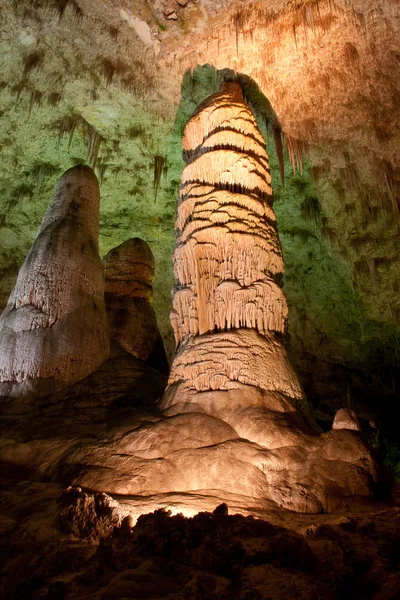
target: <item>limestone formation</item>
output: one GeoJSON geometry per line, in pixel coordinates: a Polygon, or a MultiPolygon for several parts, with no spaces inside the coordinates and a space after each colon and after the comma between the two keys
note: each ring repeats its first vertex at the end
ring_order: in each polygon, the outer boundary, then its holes
{"type": "Polygon", "coordinates": [[[272,205],[268,157],[255,118],[244,101],[240,85],[233,82],[226,84],[221,92],[207,99],[187,124],[184,134],[183,145],[187,166],[183,171],[177,221],[177,247],[174,255],[175,285],[171,318],[178,347],[171,371],[168,388],[160,405],[169,416],[187,413],[192,415],[192,428],[196,430],[196,414],[205,413],[230,425],[238,437],[228,441],[221,440],[211,476],[207,470],[207,450],[203,447],[188,456],[189,472],[206,487],[220,487],[233,462],[228,491],[271,499],[291,509],[303,511],[330,510],[341,496],[371,493],[370,483],[377,474],[374,459],[361,440],[349,432],[332,432],[320,437],[317,427],[308,414],[300,384],[289,362],[282,342],[288,311],[280,283],[284,268],[272,205]]]}
{"type": "Polygon", "coordinates": [[[145,361],[150,358],[153,365],[163,372],[167,372],[168,365],[162,340],[158,328],[155,313],[150,303],[152,299],[152,282],[154,278],[154,258],[150,248],[147,243],[139,238],[134,238],[126,241],[112,250],[104,257],[103,262],[105,274],[105,296],[110,327],[111,339],[113,343],[135,357],[145,361]]]}
{"type": "MultiPolygon", "coordinates": [[[[240,383],[254,386],[270,392],[279,392],[297,401],[302,401],[302,391],[287,358],[279,334],[284,333],[288,312],[286,300],[279,284],[284,268],[272,204],[268,159],[264,142],[253,114],[244,101],[240,84],[229,81],[220,93],[213,95],[201,106],[186,126],[183,141],[184,154],[188,163],[183,172],[177,219],[177,246],[174,254],[175,286],[171,319],[179,348],[171,371],[170,384],[199,391],[235,389],[240,383]]],[[[169,406],[170,401],[163,400],[164,409],[169,406]]]]}
{"type": "Polygon", "coordinates": [[[369,450],[360,437],[352,431],[334,430],[322,435],[308,413],[300,384],[288,360],[282,339],[287,317],[287,304],[280,285],[283,263],[272,207],[268,159],[254,116],[244,101],[238,83],[227,83],[221,93],[210,96],[188,123],[184,135],[184,155],[188,164],[183,173],[176,225],[177,245],[174,255],[175,284],[171,319],[178,344],[166,391],[159,405],[163,412],[141,421],[108,439],[106,445],[99,442],[73,449],[66,460],[78,473],[72,483],[89,489],[136,498],[135,513],[146,512],[146,507],[176,506],[176,510],[207,506],[210,499],[234,504],[236,510],[263,510],[270,501],[299,512],[329,512],[345,496],[371,494],[373,481],[377,479],[377,467],[369,450]],[[78,465],[91,465],[81,470],[78,465]]]}
{"type": "Polygon", "coordinates": [[[287,316],[286,300],[277,282],[283,271],[283,262],[276,230],[276,219],[271,207],[272,190],[265,145],[253,115],[243,101],[240,85],[227,84],[224,92],[212,96],[187,124],[184,134],[183,146],[188,165],[183,171],[177,222],[177,245],[174,255],[174,269],[177,282],[173,299],[174,311],[171,318],[177,344],[189,336],[233,329],[252,328],[264,334],[270,331],[283,332],[287,316]]]}
{"type": "MultiPolygon", "coordinates": [[[[185,156],[189,166],[184,170],[177,219],[177,247],[174,255],[175,281],[172,320],[178,346],[167,389],[157,407],[162,411],[140,411],[112,425],[97,424],[96,435],[90,422],[91,437],[77,443],[75,434],[68,433],[68,423],[62,424],[62,446],[53,451],[53,440],[46,435],[27,444],[24,440],[6,441],[0,448],[1,459],[59,478],[68,476],[69,484],[125,498],[135,516],[163,506],[190,514],[224,502],[242,512],[264,511],[273,503],[298,512],[331,512],[344,496],[369,496],[378,477],[377,464],[358,432],[334,429],[322,435],[308,413],[301,387],[282,344],[287,314],[286,300],[280,286],[283,264],[271,202],[267,156],[254,118],[236,83],[229,83],[221,93],[210,97],[187,125],[184,138],[185,156]],[[218,159],[223,149],[229,153],[230,175],[218,179],[217,164],[224,170],[229,162],[218,159]],[[209,182],[195,163],[207,157],[212,168],[209,182]],[[194,182],[186,178],[196,173],[194,182]]],[[[125,330],[116,316],[130,294],[141,294],[147,303],[150,268],[146,246],[130,241],[112,252],[105,261],[108,295],[122,303],[111,316],[114,343],[134,352],[129,325],[125,330]],[[132,256],[140,249],[140,276],[133,277],[132,256]]],[[[69,407],[82,405],[77,388],[64,399],[69,407]]],[[[110,388],[122,385],[114,378],[109,360],[110,388]]],[[[83,398],[83,406],[99,403],[93,395],[83,398]]]]}
{"type": "Polygon", "coordinates": [[[342,408],[336,412],[332,426],[332,429],[344,429],[358,431],[362,432],[362,428],[356,413],[352,410],[346,408],[342,408]]]}
{"type": "Polygon", "coordinates": [[[52,201],[44,217],[35,241],[20,270],[16,284],[5,309],[0,318],[0,396],[19,396],[27,398],[42,396],[74,383],[96,370],[109,355],[109,341],[104,296],[104,280],[101,261],[98,252],[99,216],[99,186],[93,171],[87,166],[77,166],[67,171],[57,183],[52,201]]]}

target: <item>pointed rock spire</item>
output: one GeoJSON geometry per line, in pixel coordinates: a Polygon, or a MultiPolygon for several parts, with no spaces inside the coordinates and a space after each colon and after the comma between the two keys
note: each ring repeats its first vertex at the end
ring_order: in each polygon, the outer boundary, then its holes
{"type": "Polygon", "coordinates": [[[0,396],[20,396],[28,398],[42,396],[78,381],[97,369],[109,354],[109,341],[104,296],[104,278],[98,250],[99,218],[99,185],[94,173],[88,166],[78,166],[68,170],[56,184],[53,198],[42,222],[36,238],[19,272],[16,284],[5,309],[0,317],[0,396]]]}

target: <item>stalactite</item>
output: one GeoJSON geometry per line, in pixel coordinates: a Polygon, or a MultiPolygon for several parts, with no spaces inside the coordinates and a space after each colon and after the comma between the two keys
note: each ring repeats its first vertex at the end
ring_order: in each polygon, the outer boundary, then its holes
{"type": "MultiPolygon", "coordinates": [[[[54,10],[58,13],[60,22],[66,10],[66,9],[70,2],[70,0],[45,0],[45,5],[49,7],[50,9],[54,10]]],[[[75,1],[74,4],[76,4],[75,1]]]]}
{"type": "Polygon", "coordinates": [[[98,156],[103,139],[102,137],[89,123],[85,122],[87,137],[88,158],[88,162],[92,169],[95,169],[97,164],[98,156]]]}
{"type": "Polygon", "coordinates": [[[294,173],[295,175],[298,170],[302,175],[303,169],[303,162],[302,158],[307,149],[304,142],[300,142],[290,136],[284,135],[284,140],[289,157],[294,173]]]}
{"type": "Polygon", "coordinates": [[[319,201],[317,197],[311,196],[306,196],[302,203],[300,207],[301,213],[303,218],[317,225],[321,222],[321,206],[319,201]]]}
{"type": "Polygon", "coordinates": [[[108,167],[108,164],[104,163],[98,163],[96,166],[97,174],[98,172],[99,183],[102,184],[103,184],[105,175],[108,167]]]}
{"type": "Polygon", "coordinates": [[[58,139],[58,143],[60,144],[64,136],[67,135],[69,136],[68,147],[70,147],[73,139],[74,133],[79,121],[79,117],[75,115],[67,115],[60,120],[57,124],[59,132],[58,139]]]}
{"type": "Polygon", "coordinates": [[[28,114],[30,117],[33,107],[36,106],[41,106],[43,94],[41,91],[37,90],[33,90],[30,97],[28,114]]]}
{"type": "Polygon", "coordinates": [[[370,258],[372,259],[368,260],[368,265],[370,273],[371,279],[373,285],[373,289],[376,290],[378,285],[377,276],[376,266],[374,258],[370,258]]]}
{"type": "Polygon", "coordinates": [[[99,151],[104,138],[97,132],[95,128],[80,115],[67,115],[55,123],[55,127],[58,127],[58,142],[60,144],[65,135],[69,135],[68,148],[71,146],[76,129],[79,128],[80,130],[86,138],[87,146],[87,161],[93,170],[97,167],[99,151]]]}
{"type": "Polygon", "coordinates": [[[61,94],[57,93],[58,92],[54,92],[50,94],[49,94],[47,98],[47,101],[48,105],[53,107],[58,105],[60,102],[62,98],[61,94]]]}
{"type": "Polygon", "coordinates": [[[84,14],[83,10],[79,5],[76,0],[72,0],[72,6],[74,14],[79,22],[83,20],[84,14]]]}
{"type": "Polygon", "coordinates": [[[39,68],[43,63],[44,57],[44,53],[40,51],[36,51],[26,55],[23,60],[24,64],[23,77],[25,80],[31,72],[39,68]]]}
{"type": "Polygon", "coordinates": [[[279,165],[280,175],[282,185],[284,186],[284,176],[285,178],[284,165],[283,149],[282,138],[282,133],[280,127],[274,126],[273,130],[274,142],[279,165]]]}
{"type": "Polygon", "coordinates": [[[116,70],[116,65],[110,60],[106,58],[102,58],[102,74],[106,81],[106,86],[108,87],[111,83],[115,74],[116,70]]]}
{"type": "Polygon", "coordinates": [[[165,158],[163,156],[157,155],[154,158],[154,177],[153,184],[155,195],[155,200],[156,202],[159,187],[164,166],[165,162],[165,158]]]}

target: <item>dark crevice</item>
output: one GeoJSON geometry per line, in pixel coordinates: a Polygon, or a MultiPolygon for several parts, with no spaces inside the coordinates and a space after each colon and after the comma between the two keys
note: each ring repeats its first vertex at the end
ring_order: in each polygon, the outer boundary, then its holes
{"type": "MultiPolygon", "coordinates": [[[[240,184],[219,183],[217,189],[231,191],[231,192],[245,195],[250,194],[256,194],[260,198],[267,201],[267,202],[272,207],[273,200],[272,195],[264,192],[256,186],[256,187],[250,190],[246,188],[240,184]]],[[[199,180],[190,180],[185,182],[185,185],[190,184],[207,185],[211,185],[206,182],[199,180]]],[[[261,176],[263,175],[256,173],[260,178],[264,180],[267,185],[271,185],[261,176]]]]}
{"type": "Polygon", "coordinates": [[[265,170],[269,173],[269,165],[267,155],[265,158],[253,151],[252,150],[239,148],[236,146],[229,144],[217,144],[213,146],[199,146],[194,150],[189,152],[189,151],[184,152],[184,159],[188,166],[194,162],[199,158],[207,153],[220,150],[224,150],[233,151],[242,155],[249,156],[255,160],[265,170]]]}

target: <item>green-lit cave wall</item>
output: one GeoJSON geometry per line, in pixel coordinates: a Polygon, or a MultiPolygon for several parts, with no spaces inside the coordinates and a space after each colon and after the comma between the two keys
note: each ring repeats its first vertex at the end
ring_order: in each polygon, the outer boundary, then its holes
{"type": "MultiPolygon", "coordinates": [[[[156,266],[154,305],[167,350],[171,356],[174,345],[169,319],[173,279],[172,258],[176,204],[183,161],[181,154],[181,136],[185,122],[200,102],[219,88],[224,73],[206,65],[186,74],[182,82],[180,103],[174,119],[146,110],[146,96],[133,96],[122,70],[117,73],[114,65],[99,61],[91,71],[84,70],[71,86],[44,88],[38,75],[43,57],[29,51],[29,40],[18,61],[6,68],[15,70],[15,86],[5,81],[0,85],[0,143],[2,158],[0,189],[0,308],[4,306],[18,269],[31,243],[51,196],[54,181],[73,164],[87,163],[94,167],[101,184],[101,218],[100,249],[102,255],[129,237],[138,236],[149,242],[155,256],[156,266]]],[[[358,215],[351,185],[343,177],[342,188],[324,179],[323,169],[315,169],[319,156],[312,156],[295,170],[284,149],[284,184],[281,180],[273,129],[279,126],[274,112],[255,84],[243,76],[246,94],[255,112],[269,151],[278,227],[286,268],[284,287],[290,310],[287,344],[291,357],[320,421],[328,420],[336,409],[348,405],[369,419],[397,411],[399,348],[400,329],[376,319],[369,308],[370,296],[377,295],[380,284],[379,262],[367,258],[354,266],[351,253],[359,250],[356,239],[352,248],[341,247],[341,233],[359,219],[374,222],[372,212],[358,215]],[[360,270],[356,282],[353,269],[360,270]]],[[[368,223],[364,223],[364,236],[372,235],[368,223]]]]}

